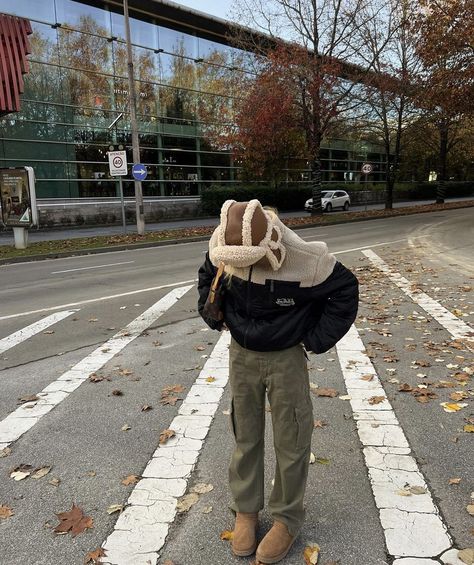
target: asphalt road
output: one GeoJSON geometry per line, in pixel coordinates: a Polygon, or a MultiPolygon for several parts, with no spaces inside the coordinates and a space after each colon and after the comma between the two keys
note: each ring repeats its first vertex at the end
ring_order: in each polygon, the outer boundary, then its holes
{"type": "MultiPolygon", "coordinates": [[[[128,475],[142,476],[159,443],[159,434],[174,423],[182,403],[160,405],[162,388],[178,384],[185,388],[178,396],[185,399],[221,335],[207,330],[196,311],[196,289],[194,285],[176,302],[170,302],[170,293],[194,284],[197,267],[203,259],[206,243],[187,243],[171,246],[0,266],[0,451],[7,443],[12,452],[0,459],[0,506],[11,508],[14,515],[0,519],[0,565],[82,565],[86,554],[116,535],[118,514],[106,513],[111,504],[125,505],[135,486],[120,483],[128,475]],[[23,410],[21,398],[36,395],[74,367],[74,378],[85,381],[66,396],[51,396],[54,406],[11,442],[4,433],[16,434],[10,415],[23,410]],[[69,510],[74,503],[93,519],[93,527],[75,537],[54,534],[58,513],[69,510]],[[9,472],[23,464],[38,468],[52,466],[48,476],[14,481],[9,472]],[[161,310],[148,315],[135,337],[132,325],[118,340],[131,340],[119,347],[112,337],[161,300],[161,310]],[[35,333],[32,325],[62,312],[64,317],[35,333]],[[90,372],[104,379],[91,383],[90,372]]],[[[472,479],[473,435],[463,429],[473,415],[471,373],[464,382],[454,376],[465,368],[474,369],[473,354],[464,341],[454,343],[452,329],[414,301],[421,290],[468,327],[473,327],[474,235],[472,208],[300,230],[299,235],[307,240],[325,240],[336,257],[355,272],[361,283],[361,304],[355,325],[369,357],[438,511],[434,515],[446,525],[454,548],[473,547],[474,518],[466,510],[474,487],[472,479]],[[390,269],[408,279],[408,295],[364,253],[370,248],[390,269]],[[441,405],[456,391],[465,393],[460,411],[447,414],[441,405]],[[411,392],[427,390],[437,395],[421,404],[411,392]],[[398,391],[402,383],[414,391],[398,391]],[[443,389],[443,381],[454,383],[443,389]]],[[[440,552],[415,559],[397,559],[391,548],[424,526],[413,522],[402,540],[391,540],[380,498],[373,498],[377,482],[368,470],[354,415],[353,399],[346,399],[348,382],[340,351],[335,348],[323,355],[310,355],[310,379],[314,386],[335,388],[344,399],[313,396],[314,416],[323,425],[314,429],[312,451],[321,462],[310,465],[306,503],[308,519],[285,563],[301,565],[303,548],[312,541],[321,547],[320,563],[346,565],[427,565],[440,562],[440,552]]],[[[159,564],[169,559],[176,565],[251,563],[251,559],[233,558],[227,541],[220,541],[220,532],[233,527],[228,509],[227,466],[233,445],[228,423],[229,389],[226,385],[194,468],[186,477],[187,489],[199,482],[213,485],[191,509],[167,520],[166,541],[159,551],[159,564]]],[[[266,487],[269,496],[274,465],[271,429],[267,427],[266,487]]],[[[156,519],[144,512],[138,519],[142,539],[155,536],[156,519]]],[[[145,549],[131,558],[109,562],[136,565],[156,562],[156,555],[145,549]]],[[[390,494],[403,503],[417,503],[417,495],[402,496],[396,493],[405,486],[397,483],[390,494]]],[[[271,524],[270,518],[264,511],[259,532],[261,536],[271,524]]],[[[38,410],[33,400],[31,411],[24,409],[22,423],[38,410]]]]}

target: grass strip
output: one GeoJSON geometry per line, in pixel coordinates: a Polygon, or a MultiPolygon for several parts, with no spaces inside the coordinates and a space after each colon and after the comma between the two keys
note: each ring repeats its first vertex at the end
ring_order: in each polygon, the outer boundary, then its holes
{"type": "MultiPolygon", "coordinates": [[[[115,247],[131,246],[139,244],[176,240],[185,241],[191,238],[210,236],[215,228],[210,226],[171,229],[148,232],[142,236],[137,234],[107,235],[37,242],[33,243],[26,249],[20,250],[11,245],[0,246],[0,260],[4,259],[37,257],[43,255],[70,253],[100,249],[106,248],[111,250],[115,247]]],[[[293,228],[300,226],[306,227],[346,223],[368,219],[393,217],[397,216],[440,211],[474,206],[474,200],[451,202],[441,204],[431,204],[396,208],[391,210],[373,210],[327,214],[320,216],[311,216],[287,218],[282,221],[287,225],[293,228]]]]}

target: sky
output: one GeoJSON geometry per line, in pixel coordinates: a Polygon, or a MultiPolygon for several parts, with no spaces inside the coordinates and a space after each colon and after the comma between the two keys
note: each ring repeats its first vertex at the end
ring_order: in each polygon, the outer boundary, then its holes
{"type": "Polygon", "coordinates": [[[225,19],[229,19],[229,13],[232,2],[232,0],[172,0],[176,3],[188,7],[192,8],[199,11],[207,13],[213,16],[219,17],[225,19]]]}

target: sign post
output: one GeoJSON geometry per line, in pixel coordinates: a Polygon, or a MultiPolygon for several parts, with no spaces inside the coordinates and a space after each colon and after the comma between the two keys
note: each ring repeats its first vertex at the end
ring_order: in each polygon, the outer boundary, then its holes
{"type": "Polygon", "coordinates": [[[26,249],[28,244],[28,228],[38,225],[38,213],[36,201],[35,182],[35,177],[33,167],[22,167],[20,168],[8,168],[0,169],[0,196],[2,216],[2,221],[5,226],[13,228],[16,249],[26,249]]]}
{"type": "Polygon", "coordinates": [[[368,175],[373,172],[373,167],[371,163],[363,163],[361,170],[362,174],[366,175],[365,176],[365,209],[367,212],[367,189],[368,175]]]}
{"type": "Polygon", "coordinates": [[[125,150],[115,151],[114,146],[110,146],[108,153],[110,176],[119,176],[119,192],[121,201],[122,223],[124,233],[127,233],[123,189],[122,177],[127,175],[127,159],[125,150]]]}

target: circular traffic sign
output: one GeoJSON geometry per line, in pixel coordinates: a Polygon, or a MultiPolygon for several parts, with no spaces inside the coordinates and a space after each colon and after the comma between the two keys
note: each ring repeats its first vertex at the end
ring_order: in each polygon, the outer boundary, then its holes
{"type": "Polygon", "coordinates": [[[113,163],[114,167],[119,168],[121,168],[123,165],[123,161],[121,157],[119,156],[115,156],[113,159],[113,163]]]}
{"type": "Polygon", "coordinates": [[[146,167],[142,164],[138,163],[133,165],[132,170],[132,174],[135,179],[141,181],[146,179],[147,175],[147,171],[146,167]]]}
{"type": "Polygon", "coordinates": [[[363,174],[369,174],[372,172],[373,168],[372,164],[368,163],[364,163],[362,166],[361,170],[363,174]]]}

